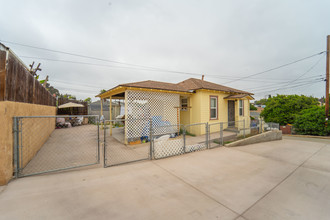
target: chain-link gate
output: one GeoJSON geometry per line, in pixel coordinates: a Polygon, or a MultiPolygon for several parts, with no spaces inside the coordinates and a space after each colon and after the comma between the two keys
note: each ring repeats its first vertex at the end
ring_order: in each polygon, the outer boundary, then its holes
{"type": "Polygon", "coordinates": [[[183,154],[185,153],[185,143],[184,145],[185,138],[184,133],[184,129],[182,125],[165,125],[161,126],[153,126],[151,132],[152,148],[152,152],[153,158],[151,159],[158,159],[183,154]]]}
{"type": "Polygon", "coordinates": [[[100,149],[99,134],[99,116],[80,116],[74,115],[72,116],[34,116],[14,117],[14,157],[15,173],[16,177],[21,177],[69,169],[98,164],[100,159],[99,154],[100,149]]]}
{"type": "Polygon", "coordinates": [[[223,140],[223,122],[217,122],[219,123],[215,123],[209,124],[208,135],[209,135],[208,140],[208,144],[209,148],[214,148],[219,147],[224,145],[223,140]]]}
{"type": "Polygon", "coordinates": [[[193,152],[207,149],[208,147],[208,127],[209,129],[208,123],[198,123],[194,124],[184,125],[185,141],[185,153],[193,152]]]}
{"type": "Polygon", "coordinates": [[[103,129],[104,135],[104,167],[112,166],[145,160],[150,158],[150,119],[118,119],[116,120],[107,120],[101,125],[101,129],[103,129]]]}

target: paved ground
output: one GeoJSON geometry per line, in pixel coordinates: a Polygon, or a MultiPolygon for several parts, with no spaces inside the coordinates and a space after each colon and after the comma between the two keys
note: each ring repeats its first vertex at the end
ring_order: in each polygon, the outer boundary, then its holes
{"type": "MultiPolygon", "coordinates": [[[[107,165],[110,166],[129,162],[130,161],[136,161],[145,159],[149,158],[150,143],[145,143],[133,145],[124,145],[124,128],[122,127],[120,128],[112,128],[112,136],[110,136],[109,128],[106,131],[106,145],[107,165]]],[[[158,159],[175,155],[181,155],[184,151],[187,152],[202,150],[206,149],[206,135],[195,136],[195,137],[186,135],[186,147],[184,148],[184,143],[183,136],[181,135],[175,138],[170,138],[165,141],[159,142],[156,141],[154,148],[154,157],[158,159]]],[[[217,143],[210,142],[211,148],[220,146],[219,145],[220,132],[214,132],[210,134],[210,140],[218,140],[217,143]]],[[[237,135],[235,132],[223,131],[224,141],[232,139],[236,139],[237,135]]],[[[101,139],[103,139],[104,131],[105,130],[101,130],[101,139]]]]}
{"type": "Polygon", "coordinates": [[[99,168],[23,178],[12,181],[8,186],[0,188],[0,219],[240,219],[330,219],[330,144],[328,140],[324,141],[286,138],[284,140],[233,148],[218,148],[155,161],[149,161],[108,168],[99,168]]]}
{"type": "MultiPolygon", "coordinates": [[[[50,170],[56,170],[71,167],[80,166],[88,164],[96,163],[98,159],[97,155],[98,149],[98,137],[97,126],[89,124],[75,127],[59,129],[55,129],[50,136],[46,142],[37,153],[33,158],[24,168],[21,173],[23,175],[30,175],[30,174],[42,172],[50,170]]],[[[24,142],[23,144],[23,154],[28,153],[29,149],[24,147],[24,142]]]]}

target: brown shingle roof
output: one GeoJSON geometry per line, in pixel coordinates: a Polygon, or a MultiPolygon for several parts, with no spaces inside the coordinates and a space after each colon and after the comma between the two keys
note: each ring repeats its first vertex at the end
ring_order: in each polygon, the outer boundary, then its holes
{"type": "Polygon", "coordinates": [[[224,98],[225,99],[234,99],[243,98],[247,96],[251,96],[248,94],[238,94],[236,95],[230,95],[224,98]]]}
{"type": "Polygon", "coordinates": [[[187,92],[187,90],[186,90],[177,84],[161,82],[157,81],[146,80],[148,81],[135,82],[133,83],[128,83],[119,85],[119,86],[130,87],[142,88],[155,89],[167,90],[174,91],[187,92]]]}
{"type": "Polygon", "coordinates": [[[192,78],[191,78],[176,84],[184,88],[188,91],[188,90],[207,89],[212,90],[229,92],[247,94],[253,94],[248,92],[232,88],[217,84],[213,83],[203,80],[192,78]]]}
{"type": "Polygon", "coordinates": [[[186,92],[190,92],[194,90],[201,89],[206,89],[220,91],[235,93],[252,95],[252,93],[232,88],[217,84],[202,80],[193,78],[191,78],[176,84],[172,83],[168,83],[150,80],[137,82],[122,84],[118,86],[129,87],[143,88],[152,89],[156,89],[173,91],[186,92]]]}

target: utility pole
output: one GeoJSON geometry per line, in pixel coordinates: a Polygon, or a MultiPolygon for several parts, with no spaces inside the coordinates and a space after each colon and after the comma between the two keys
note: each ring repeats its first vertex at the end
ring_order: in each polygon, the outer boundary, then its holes
{"type": "Polygon", "coordinates": [[[326,60],[326,90],[325,103],[325,107],[326,123],[326,127],[327,125],[327,124],[329,116],[329,66],[330,58],[329,54],[330,48],[330,35],[328,35],[327,38],[327,48],[326,55],[327,53],[326,60]]]}

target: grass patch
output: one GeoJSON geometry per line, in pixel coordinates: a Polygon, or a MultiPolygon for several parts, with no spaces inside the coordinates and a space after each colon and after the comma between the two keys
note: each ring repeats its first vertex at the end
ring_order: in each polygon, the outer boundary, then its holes
{"type": "MultiPolygon", "coordinates": [[[[195,137],[196,135],[187,131],[185,131],[185,134],[189,136],[195,137]]],[[[183,130],[181,128],[180,131],[180,135],[183,134],[183,130]]]]}

